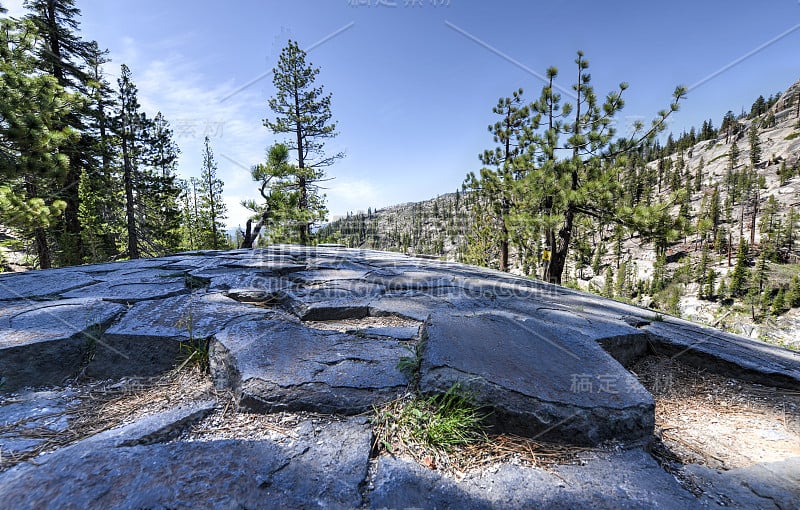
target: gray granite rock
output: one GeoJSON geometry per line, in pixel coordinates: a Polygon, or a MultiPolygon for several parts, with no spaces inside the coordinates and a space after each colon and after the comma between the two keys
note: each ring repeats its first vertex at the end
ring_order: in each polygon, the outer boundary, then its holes
{"type": "Polygon", "coordinates": [[[134,303],[140,301],[164,298],[189,293],[184,276],[176,277],[139,277],[135,276],[110,280],[63,293],[62,295],[67,298],[94,297],[120,303],[134,303]]]}
{"type": "Polygon", "coordinates": [[[583,508],[604,509],[628,508],[633,509],[675,509],[702,508],[701,504],[687,492],[648,455],[639,449],[615,454],[599,454],[587,459],[579,466],[561,466],[548,471],[511,465],[502,465],[481,474],[471,474],[459,482],[409,461],[388,457],[380,457],[370,493],[370,508],[377,509],[412,508],[469,509],[516,509],[520,508],[563,509],[583,508]]]}
{"type": "MultiPolygon", "coordinates": [[[[70,426],[67,412],[76,402],[76,392],[69,388],[54,390],[29,390],[0,396],[0,450],[6,459],[18,453],[33,449],[47,439],[49,435],[56,435],[66,430],[70,426]]],[[[0,466],[2,466],[3,457],[0,457],[0,466]]]]}
{"type": "Polygon", "coordinates": [[[66,378],[76,375],[92,353],[103,342],[99,335],[103,329],[124,310],[124,306],[92,298],[84,298],[10,304],[0,307],[0,380],[3,384],[0,391],[10,391],[27,386],[44,386],[62,383],[66,378]]]}
{"type": "MultiPolygon", "coordinates": [[[[45,508],[62,509],[105,508],[203,508],[218,509],[241,508],[356,508],[363,505],[359,487],[366,476],[370,443],[369,426],[361,419],[334,422],[321,427],[306,427],[306,432],[296,439],[284,442],[235,440],[139,443],[135,439],[147,430],[141,428],[133,434],[129,428],[113,431],[37,459],[35,464],[24,464],[0,475],[0,507],[19,509],[45,508]]],[[[165,420],[161,418],[154,424],[156,429],[163,429],[165,420]]],[[[174,413],[176,418],[187,413],[174,413]]]]}
{"type": "Polygon", "coordinates": [[[106,330],[97,346],[94,358],[87,369],[87,375],[98,378],[129,376],[147,376],[159,374],[173,367],[180,355],[180,343],[207,339],[217,332],[234,323],[249,318],[263,317],[267,311],[241,303],[217,293],[196,292],[190,295],[182,295],[165,299],[143,301],[133,306],[120,321],[106,330]]]}
{"type": "Polygon", "coordinates": [[[796,459],[723,472],[685,465],[681,474],[706,492],[696,500],[637,446],[652,439],[653,399],[624,367],[654,350],[732,376],[795,389],[800,385],[799,354],[668,317],[662,321],[652,311],[497,271],[387,253],[331,247],[274,246],[267,249],[193,252],[167,257],[0,276],[0,375],[5,393],[0,402],[0,449],[13,452],[37,446],[26,428],[57,433],[68,425],[60,413],[70,404],[68,391],[10,393],[23,386],[55,385],[79,371],[94,378],[157,375],[175,365],[181,343],[210,338],[211,374],[218,389],[233,392],[241,411],[274,412],[291,410],[344,415],[365,412],[408,391],[409,379],[396,367],[416,344],[422,354],[418,389],[427,394],[445,393],[456,383],[492,415],[496,429],[559,442],[595,444],[612,438],[633,450],[588,454],[577,464],[538,470],[509,464],[457,481],[407,462],[384,457],[376,461],[372,478],[366,476],[372,436],[364,418],[303,420],[293,434],[277,440],[185,441],[179,430],[208,413],[214,403],[200,403],[136,421],[130,426],[108,431],[0,474],[0,508],[81,508],[88,507],[155,508],[354,508],[358,507],[515,508],[688,508],[721,504],[746,508],[797,508],[800,470],[796,459]],[[380,325],[384,316],[411,319],[394,326],[380,325]]]}
{"type": "Polygon", "coordinates": [[[800,457],[794,457],[778,462],[762,463],[743,468],[721,471],[698,465],[687,465],[682,470],[684,475],[704,491],[703,499],[712,504],[739,509],[767,509],[792,510],[800,508],[800,457]]]}
{"type": "Polygon", "coordinates": [[[320,321],[363,318],[370,315],[369,309],[374,300],[384,293],[384,288],[380,285],[365,282],[350,280],[339,280],[312,286],[298,286],[286,291],[286,301],[282,303],[285,309],[303,320],[310,321],[320,321]]]}
{"type": "Polygon", "coordinates": [[[476,404],[492,408],[497,427],[501,430],[546,439],[593,444],[610,439],[636,440],[651,437],[654,424],[654,402],[651,396],[628,371],[606,354],[593,339],[572,328],[531,318],[515,318],[494,313],[480,315],[445,315],[435,314],[431,317],[422,359],[420,391],[430,394],[443,393],[457,384],[467,391],[476,404]]]}
{"type": "Polygon", "coordinates": [[[401,358],[409,355],[409,351],[400,341],[371,339],[339,332],[310,329],[297,322],[278,319],[267,319],[237,324],[215,335],[211,348],[211,371],[217,387],[231,390],[238,396],[242,407],[258,411],[305,410],[319,412],[353,414],[370,410],[372,406],[396,398],[406,390],[408,379],[398,370],[397,365],[401,358]]]}
{"type": "Polygon", "coordinates": [[[420,334],[420,326],[399,326],[395,327],[391,326],[386,326],[384,327],[369,327],[362,329],[357,329],[347,332],[352,333],[359,333],[365,336],[376,337],[385,337],[409,341],[418,339],[420,334]]]}
{"type": "Polygon", "coordinates": [[[65,292],[97,283],[96,279],[89,275],[76,270],[66,269],[53,269],[55,270],[34,271],[23,273],[0,274],[0,301],[9,300],[31,299],[40,300],[48,298],[54,298],[65,292]]]}
{"type": "Polygon", "coordinates": [[[649,334],[657,353],[669,355],[685,363],[758,383],[794,389],[800,388],[800,353],[781,348],[773,345],[673,318],[669,317],[659,321],[654,321],[641,328],[649,334]]]}

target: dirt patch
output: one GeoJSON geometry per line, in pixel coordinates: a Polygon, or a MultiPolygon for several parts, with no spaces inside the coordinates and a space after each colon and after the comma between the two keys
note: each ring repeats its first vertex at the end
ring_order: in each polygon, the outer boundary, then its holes
{"type": "MultiPolygon", "coordinates": [[[[52,409],[23,418],[12,423],[0,424],[0,445],[5,445],[0,452],[0,472],[40,455],[72,444],[99,433],[178,406],[205,399],[213,395],[213,388],[209,377],[193,365],[153,378],[127,378],[119,380],[74,384],[50,392],[56,395],[49,403],[52,409]],[[7,445],[20,445],[10,449],[7,445]]],[[[25,394],[0,397],[0,406],[25,405],[25,394]]]]}
{"type": "Polygon", "coordinates": [[[329,321],[305,321],[305,325],[314,329],[336,331],[342,332],[359,331],[371,328],[396,328],[419,327],[421,322],[396,316],[388,315],[390,316],[371,316],[360,319],[345,319],[329,321]]]}
{"type": "Polygon", "coordinates": [[[659,454],[668,460],[688,464],[698,464],[717,469],[730,469],[751,466],[758,463],[779,461],[800,455],[800,391],[793,391],[749,383],[703,371],[667,357],[648,356],[630,368],[655,398],[656,435],[665,447],[659,454]]]}

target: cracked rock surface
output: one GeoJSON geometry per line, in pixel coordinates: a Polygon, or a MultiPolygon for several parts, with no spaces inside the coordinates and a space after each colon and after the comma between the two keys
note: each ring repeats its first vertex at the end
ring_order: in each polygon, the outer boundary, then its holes
{"type": "Polygon", "coordinates": [[[77,377],[92,380],[159,376],[181,363],[188,345],[207,351],[216,401],[198,401],[85,439],[0,472],[0,508],[83,508],[91,506],[129,508],[358,508],[434,507],[441,508],[595,507],[604,508],[701,508],[723,503],[744,508],[797,508],[800,504],[798,459],[719,473],[703,466],[685,465],[681,474],[730,498],[695,497],[647,453],[654,436],[654,399],[627,368],[647,354],[670,355],[688,364],[789,391],[800,389],[800,354],[583,293],[486,269],[372,251],[277,246],[266,249],[186,253],[167,257],[0,276],[0,452],[24,448],[24,441],[4,443],[4,427],[24,426],[57,434],[69,424],[45,419],[73,398],[63,385],[77,377]],[[491,415],[495,431],[570,445],[624,444],[624,449],[581,459],[581,463],[547,470],[504,463],[493,471],[456,480],[398,457],[371,458],[373,437],[366,413],[413,390],[425,395],[444,394],[456,384],[491,415]],[[182,440],[179,433],[216,408],[265,415],[294,412],[329,418],[302,420],[293,433],[277,437],[182,440]]]}

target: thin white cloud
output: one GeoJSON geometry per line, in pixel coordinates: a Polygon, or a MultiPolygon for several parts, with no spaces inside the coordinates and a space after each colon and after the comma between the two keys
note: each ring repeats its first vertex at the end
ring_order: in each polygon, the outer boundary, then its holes
{"type": "Polygon", "coordinates": [[[258,197],[249,173],[249,168],[262,159],[271,135],[261,123],[261,118],[267,113],[259,111],[266,108],[266,99],[259,96],[258,91],[244,91],[221,103],[219,99],[228,95],[235,89],[233,82],[213,83],[212,78],[206,75],[197,63],[188,60],[178,53],[172,53],[156,60],[140,59],[134,38],[126,37],[120,55],[112,55],[113,61],[107,69],[109,80],[115,82],[119,72],[119,67],[123,62],[130,67],[143,110],[152,116],[160,110],[170,123],[181,152],[178,168],[181,178],[197,177],[201,173],[204,136],[209,137],[218,167],[218,176],[225,183],[223,195],[228,206],[228,229],[244,224],[250,213],[239,204],[242,199],[258,197]]]}

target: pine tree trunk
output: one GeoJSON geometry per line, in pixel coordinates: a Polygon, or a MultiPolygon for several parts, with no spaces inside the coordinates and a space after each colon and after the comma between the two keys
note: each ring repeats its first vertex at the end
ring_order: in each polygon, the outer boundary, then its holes
{"type": "Polygon", "coordinates": [[[256,226],[256,230],[254,233],[252,230],[252,219],[248,219],[246,223],[246,229],[244,237],[240,248],[252,249],[255,238],[257,236],[260,229],[259,225],[256,226]]]}
{"type": "Polygon", "coordinates": [[[509,270],[509,252],[508,231],[505,220],[502,221],[501,232],[502,237],[500,244],[500,251],[499,270],[506,272],[509,270]]]}
{"type": "Polygon", "coordinates": [[[66,206],[64,211],[65,233],[68,240],[66,248],[67,252],[63,254],[64,260],[67,265],[77,265],[83,262],[84,249],[82,235],[82,229],[79,214],[79,206],[80,202],[79,193],[79,185],[80,173],[77,169],[77,164],[73,163],[74,155],[70,155],[70,161],[66,179],[66,184],[63,189],[66,206]]]}
{"type": "Polygon", "coordinates": [[[574,221],[574,213],[570,207],[566,212],[563,226],[558,233],[558,236],[552,236],[551,253],[551,259],[548,265],[546,276],[546,281],[556,284],[561,285],[563,273],[566,263],[574,221]]]}
{"type": "Polygon", "coordinates": [[[40,227],[35,229],[34,234],[34,243],[39,263],[40,269],[48,269],[52,267],[51,257],[46,235],[44,229],[40,227]]]}
{"type": "Polygon", "coordinates": [[[256,224],[254,228],[251,229],[252,225],[252,219],[248,219],[246,225],[246,229],[245,236],[241,248],[251,249],[263,226],[266,222],[268,218],[268,211],[264,211],[259,220],[256,224]]]}
{"type": "Polygon", "coordinates": [[[729,229],[728,246],[728,252],[727,256],[728,262],[728,267],[731,267],[732,263],[731,264],[732,250],[732,233],[729,229]]]}
{"type": "Polygon", "coordinates": [[[212,233],[212,249],[217,250],[218,248],[217,214],[215,198],[214,183],[210,169],[209,168],[208,177],[208,184],[210,207],[210,214],[212,233]]]}
{"type": "MultiPolygon", "coordinates": [[[[82,231],[79,216],[79,206],[80,202],[79,189],[80,172],[78,168],[78,156],[74,151],[74,146],[68,148],[67,157],[69,161],[67,174],[61,190],[66,206],[64,213],[64,225],[67,241],[63,255],[66,265],[76,265],[83,262],[83,248],[82,231]]],[[[58,23],[56,19],[56,11],[55,0],[47,0],[47,17],[49,50],[56,62],[62,62],[63,58],[60,39],[58,33],[58,23]]],[[[63,69],[58,63],[53,65],[53,75],[61,86],[66,88],[70,86],[63,69]]],[[[69,118],[74,117],[76,113],[70,113],[69,118]]]]}
{"type": "MultiPolygon", "coordinates": [[[[34,246],[39,262],[40,269],[48,269],[52,267],[51,255],[45,230],[40,227],[34,229],[34,246]]],[[[38,190],[34,178],[30,176],[25,176],[25,185],[27,197],[32,198],[36,196],[38,190]]]]}
{"type": "Polygon", "coordinates": [[[126,224],[128,240],[128,255],[130,259],[136,259],[140,258],[137,231],[136,233],[133,187],[133,172],[127,137],[126,133],[122,138],[123,163],[124,171],[123,177],[126,201],[126,224]]]}

